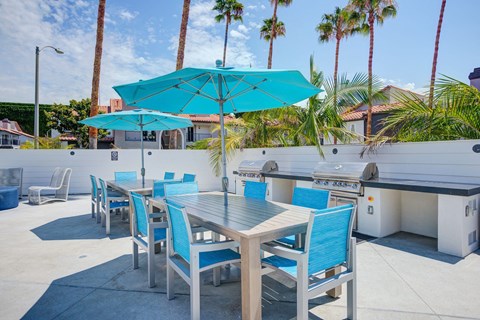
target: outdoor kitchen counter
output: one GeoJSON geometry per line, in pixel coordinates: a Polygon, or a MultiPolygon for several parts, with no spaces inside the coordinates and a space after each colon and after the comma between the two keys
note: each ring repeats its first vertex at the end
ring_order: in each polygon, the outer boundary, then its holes
{"type": "Polygon", "coordinates": [[[297,172],[277,171],[273,171],[269,172],[266,172],[261,174],[265,177],[294,180],[308,181],[312,181],[313,183],[312,173],[302,172],[297,172]]]}
{"type": "Polygon", "coordinates": [[[403,179],[379,178],[378,179],[370,180],[361,182],[364,187],[388,189],[418,192],[462,196],[470,196],[480,194],[480,185],[449,182],[442,182],[428,181],[403,179]]]}

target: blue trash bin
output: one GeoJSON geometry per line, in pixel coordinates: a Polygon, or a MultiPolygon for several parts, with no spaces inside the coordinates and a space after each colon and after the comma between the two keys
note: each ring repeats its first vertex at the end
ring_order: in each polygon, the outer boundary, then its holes
{"type": "Polygon", "coordinates": [[[16,187],[1,187],[0,185],[0,210],[4,210],[14,208],[18,206],[18,188],[16,187]]]}

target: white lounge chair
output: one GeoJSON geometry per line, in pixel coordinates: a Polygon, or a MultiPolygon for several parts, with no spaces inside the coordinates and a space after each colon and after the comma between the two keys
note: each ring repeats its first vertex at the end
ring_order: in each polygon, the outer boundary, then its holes
{"type": "Polygon", "coordinates": [[[72,168],[63,168],[57,167],[55,169],[49,186],[33,186],[29,187],[28,192],[28,197],[29,203],[38,205],[43,204],[47,202],[54,201],[67,201],[68,197],[69,187],[72,168]],[[42,192],[48,195],[41,195],[42,192]]]}

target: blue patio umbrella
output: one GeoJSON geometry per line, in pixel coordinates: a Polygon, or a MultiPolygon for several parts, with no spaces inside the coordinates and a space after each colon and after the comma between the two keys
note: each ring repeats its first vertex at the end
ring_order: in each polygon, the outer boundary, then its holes
{"type": "Polygon", "coordinates": [[[113,87],[116,92],[120,95],[127,105],[173,113],[200,114],[220,114],[222,157],[223,171],[222,186],[225,196],[225,205],[228,205],[227,198],[228,179],[226,173],[226,165],[224,127],[224,113],[247,112],[289,106],[319,93],[319,89],[308,82],[299,71],[291,70],[274,70],[222,68],[217,60],[217,68],[185,68],[169,74],[148,80],[113,87]]]}
{"type": "Polygon", "coordinates": [[[140,131],[141,149],[141,160],[142,166],[141,170],[142,180],[142,184],[144,184],[145,175],[144,160],[144,150],[143,131],[151,131],[170,130],[184,128],[193,126],[192,122],[189,119],[149,110],[136,109],[132,110],[97,115],[80,121],[80,123],[97,128],[111,130],[140,131]]]}

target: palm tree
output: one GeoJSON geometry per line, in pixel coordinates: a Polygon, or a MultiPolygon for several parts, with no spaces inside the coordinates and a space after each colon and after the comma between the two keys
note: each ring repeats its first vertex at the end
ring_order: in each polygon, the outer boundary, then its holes
{"type": "Polygon", "coordinates": [[[392,110],[392,114],[383,120],[383,127],[371,140],[363,152],[370,152],[375,151],[386,143],[395,142],[432,141],[466,139],[480,139],[480,91],[474,87],[449,77],[445,77],[436,82],[434,91],[433,108],[430,108],[429,103],[411,95],[401,95],[397,98],[400,102],[400,107],[392,110]]]}
{"type": "Polygon", "coordinates": [[[224,20],[226,22],[224,43],[223,60],[223,67],[225,67],[226,59],[226,55],[228,36],[228,32],[229,26],[233,19],[235,21],[239,21],[244,22],[242,17],[243,13],[243,4],[234,0],[216,0],[216,3],[213,9],[220,13],[214,18],[218,23],[224,20]]]}
{"type": "MultiPolygon", "coordinates": [[[[277,25],[277,13],[278,5],[285,6],[285,7],[289,6],[292,2],[294,0],[270,0],[271,4],[275,7],[274,8],[273,14],[271,20],[271,25],[277,25]]],[[[273,46],[273,42],[277,37],[277,32],[276,28],[272,28],[270,31],[270,35],[268,39],[269,43],[269,50],[268,63],[267,68],[271,70],[272,64],[273,46]]],[[[262,37],[265,38],[266,40],[266,37],[262,37]]],[[[271,19],[266,19],[269,20],[271,19]]],[[[264,22],[266,21],[265,19],[264,22]]]]}
{"type": "Polygon", "coordinates": [[[442,0],[442,1],[439,18],[437,28],[434,53],[432,67],[429,96],[429,107],[432,108],[433,106],[433,100],[434,92],[435,80],[437,64],[437,59],[438,55],[439,45],[441,30],[443,19],[444,12],[446,4],[446,0],[442,0]]]}
{"type": "Polygon", "coordinates": [[[349,10],[348,8],[342,8],[336,7],[333,14],[324,14],[321,23],[317,24],[316,30],[319,34],[319,42],[325,42],[336,41],[334,74],[333,76],[334,82],[334,91],[333,95],[334,103],[336,103],[336,93],[338,69],[338,64],[340,44],[342,39],[354,34],[355,32],[359,31],[359,26],[360,16],[357,12],[349,10]]]}
{"type": "Polygon", "coordinates": [[[372,70],[373,62],[374,38],[374,24],[376,21],[378,25],[382,25],[385,19],[391,17],[395,17],[397,12],[397,6],[395,0],[351,0],[350,4],[351,8],[365,14],[367,18],[370,39],[369,54],[368,67],[369,83],[367,121],[367,129],[366,133],[367,137],[371,137],[372,115],[372,106],[373,102],[372,95],[372,82],[373,74],[372,70]]]}
{"type": "MultiPolygon", "coordinates": [[[[94,61],[92,83],[91,98],[90,117],[96,116],[98,113],[99,88],[100,78],[101,60],[103,48],[104,19],[105,13],[106,0],[99,0],[97,22],[97,28],[96,41],[94,61]]],[[[97,129],[93,127],[89,127],[89,149],[97,149],[97,139],[98,133],[97,129]]]]}
{"type": "Polygon", "coordinates": [[[187,29],[189,14],[190,4],[191,0],[184,0],[183,5],[182,19],[181,21],[179,39],[179,44],[177,54],[176,66],[176,70],[179,70],[183,68],[184,57],[185,49],[186,37],[187,29]]]}
{"type": "MultiPolygon", "coordinates": [[[[277,21],[275,28],[272,28],[273,24],[273,20],[271,19],[266,19],[262,21],[264,22],[264,23],[260,29],[260,38],[262,38],[267,41],[269,41],[271,45],[272,43],[272,29],[275,29],[275,32],[273,32],[275,38],[279,36],[285,36],[286,32],[285,24],[281,21],[277,21]]],[[[270,67],[268,68],[271,68],[271,64],[270,67]]]]}

